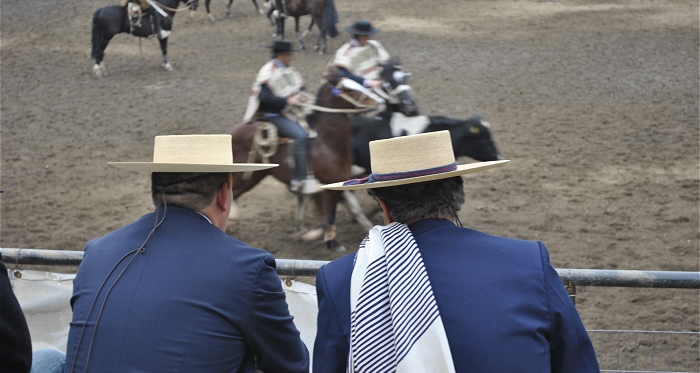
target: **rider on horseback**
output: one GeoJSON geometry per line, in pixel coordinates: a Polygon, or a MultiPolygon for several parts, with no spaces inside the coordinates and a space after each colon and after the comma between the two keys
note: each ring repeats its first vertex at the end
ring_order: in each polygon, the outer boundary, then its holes
{"type": "Polygon", "coordinates": [[[293,58],[293,49],[291,43],[287,41],[275,41],[271,47],[272,51],[272,59],[261,68],[252,87],[252,94],[249,101],[244,120],[248,122],[257,114],[261,114],[265,121],[273,123],[277,128],[280,135],[294,139],[294,166],[293,176],[290,186],[290,191],[307,193],[316,192],[309,187],[315,184],[313,176],[308,176],[307,155],[307,134],[301,125],[288,117],[288,111],[307,101],[304,83],[300,74],[290,63],[293,58]]]}
{"type": "MultiPolygon", "coordinates": [[[[138,0],[138,4],[145,13],[149,15],[155,27],[155,33],[160,39],[164,39],[168,37],[171,33],[171,31],[163,30],[161,24],[161,17],[158,13],[154,6],[151,5],[151,1],[147,0],[138,0]]],[[[130,0],[120,0],[120,6],[126,7],[130,0]]]]}
{"type": "Polygon", "coordinates": [[[369,21],[357,20],[353,25],[346,28],[346,30],[353,35],[352,39],[344,44],[337,50],[333,64],[338,67],[343,76],[359,83],[366,87],[377,88],[383,83],[378,79],[380,74],[380,65],[387,62],[391,57],[382,44],[375,40],[370,40],[370,36],[379,33],[379,29],[373,27],[369,21]]]}

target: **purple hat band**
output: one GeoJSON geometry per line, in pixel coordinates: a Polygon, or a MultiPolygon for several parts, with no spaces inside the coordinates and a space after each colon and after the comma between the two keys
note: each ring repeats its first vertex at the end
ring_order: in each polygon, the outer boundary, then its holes
{"type": "Polygon", "coordinates": [[[447,165],[426,169],[412,171],[382,174],[371,174],[367,177],[359,179],[355,179],[349,180],[343,183],[343,186],[357,185],[362,184],[369,184],[374,182],[378,182],[398,180],[443,173],[457,170],[457,162],[452,163],[447,165]]]}

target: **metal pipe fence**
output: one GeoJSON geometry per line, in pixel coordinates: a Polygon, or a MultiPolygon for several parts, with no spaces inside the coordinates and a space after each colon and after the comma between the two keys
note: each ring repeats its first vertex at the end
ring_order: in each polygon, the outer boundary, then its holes
{"type": "Polygon", "coordinates": [[[633,330],[588,330],[589,336],[594,345],[601,372],[615,372],[636,373],[659,372],[673,373],[686,372],[700,372],[700,357],[698,357],[700,346],[700,332],[645,331],[633,330]]]}
{"type": "MultiPolygon", "coordinates": [[[[617,330],[588,330],[589,336],[594,344],[601,372],[639,373],[658,372],[674,373],[685,372],[700,372],[700,332],[617,330]]],[[[696,289],[700,289],[700,272],[620,270],[569,269],[555,269],[575,305],[576,286],[696,289]]],[[[83,251],[0,248],[3,263],[19,266],[27,265],[62,266],[78,266],[83,258],[83,251]]],[[[326,265],[328,261],[282,259],[276,259],[276,268],[278,275],[286,277],[315,276],[321,266],[326,265]]]]}

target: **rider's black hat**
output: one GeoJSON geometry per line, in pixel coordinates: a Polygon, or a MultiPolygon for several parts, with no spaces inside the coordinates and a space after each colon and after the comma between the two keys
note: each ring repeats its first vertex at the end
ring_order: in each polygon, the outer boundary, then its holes
{"type": "Polygon", "coordinates": [[[357,20],[353,25],[346,28],[346,31],[352,34],[357,35],[373,35],[378,33],[381,31],[378,29],[373,27],[371,23],[368,21],[361,20],[357,20]]]}
{"type": "Polygon", "coordinates": [[[273,53],[285,52],[290,51],[298,51],[292,47],[292,43],[288,41],[274,41],[274,43],[268,48],[272,49],[273,53]]]}

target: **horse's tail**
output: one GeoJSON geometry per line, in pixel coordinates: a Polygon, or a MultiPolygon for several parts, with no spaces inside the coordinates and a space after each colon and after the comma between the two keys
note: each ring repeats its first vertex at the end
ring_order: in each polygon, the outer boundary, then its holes
{"type": "Polygon", "coordinates": [[[333,0],[325,0],[322,16],[323,23],[325,26],[326,32],[329,37],[334,38],[339,35],[336,25],[338,22],[338,16],[336,8],[333,0]]]}
{"type": "Polygon", "coordinates": [[[98,18],[102,10],[101,8],[95,11],[93,15],[92,32],[92,39],[91,37],[92,48],[91,57],[97,60],[99,51],[102,41],[102,34],[100,31],[98,18]]]}

